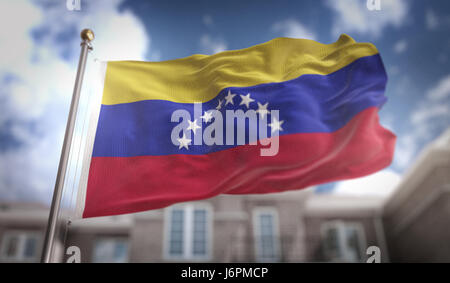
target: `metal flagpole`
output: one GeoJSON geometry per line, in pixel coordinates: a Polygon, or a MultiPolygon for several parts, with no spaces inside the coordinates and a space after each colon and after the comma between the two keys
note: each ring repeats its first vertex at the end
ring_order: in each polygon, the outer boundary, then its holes
{"type": "Polygon", "coordinates": [[[70,108],[60,159],[54,190],[49,216],[41,260],[42,263],[50,263],[53,248],[57,224],[57,220],[60,208],[60,204],[62,196],[63,186],[65,178],[71,144],[79,101],[82,84],[88,53],[92,49],[91,42],[94,38],[94,34],[92,30],[88,29],[84,29],[80,35],[82,40],[81,45],[81,52],[79,60],[77,73],[70,108]]]}

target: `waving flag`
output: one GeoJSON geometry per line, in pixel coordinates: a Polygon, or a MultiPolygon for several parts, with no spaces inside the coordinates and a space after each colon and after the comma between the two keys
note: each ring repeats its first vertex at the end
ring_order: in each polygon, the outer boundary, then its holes
{"type": "Polygon", "coordinates": [[[374,45],[367,43],[357,43],[347,35],[342,35],[337,42],[328,45],[302,39],[279,38],[246,49],[224,52],[210,56],[196,55],[181,59],[161,62],[120,61],[107,63],[102,101],[86,184],[82,185],[79,207],[83,217],[89,217],[122,214],[160,208],[179,202],[209,198],[221,194],[258,194],[300,189],[322,183],[359,177],[375,172],[389,165],[393,156],[395,136],[379,124],[378,111],[386,101],[384,94],[387,78],[381,58],[374,45]]]}

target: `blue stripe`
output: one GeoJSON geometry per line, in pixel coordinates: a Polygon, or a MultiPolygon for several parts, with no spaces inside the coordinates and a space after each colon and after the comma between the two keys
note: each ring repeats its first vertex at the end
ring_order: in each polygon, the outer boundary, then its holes
{"type": "MultiPolygon", "coordinates": [[[[279,119],[285,121],[280,135],[300,133],[322,133],[333,132],[341,128],[357,114],[370,107],[381,107],[386,101],[384,94],[387,78],[381,58],[378,54],[361,58],[341,69],[329,75],[303,75],[295,79],[278,83],[272,83],[240,88],[233,87],[222,90],[215,99],[202,104],[203,111],[215,109],[218,97],[222,99],[229,91],[238,95],[234,97],[234,108],[229,104],[221,110],[232,109],[239,109],[246,110],[244,105],[236,107],[241,101],[239,94],[245,95],[250,93],[255,102],[251,103],[249,108],[257,110],[257,102],[264,104],[269,102],[269,110],[279,110],[280,114],[279,119]]],[[[147,100],[130,103],[111,105],[102,105],[100,113],[93,154],[94,157],[107,156],[125,157],[132,156],[181,154],[203,154],[227,149],[237,145],[190,145],[189,150],[183,149],[179,150],[171,141],[171,131],[178,123],[171,122],[172,113],[176,110],[181,109],[187,110],[193,116],[194,105],[178,103],[160,100],[147,100]]],[[[211,123],[203,124],[203,130],[211,123]]]]}

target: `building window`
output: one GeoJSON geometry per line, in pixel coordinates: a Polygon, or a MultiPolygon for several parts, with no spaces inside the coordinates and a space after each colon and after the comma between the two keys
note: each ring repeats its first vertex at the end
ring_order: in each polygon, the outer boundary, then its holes
{"type": "Polygon", "coordinates": [[[102,239],[99,239],[95,241],[94,249],[93,254],[93,262],[100,263],[124,263],[128,261],[128,243],[127,239],[119,238],[106,238],[102,239]]]}
{"type": "Polygon", "coordinates": [[[193,212],[194,213],[193,218],[193,246],[192,251],[194,256],[205,256],[207,248],[207,211],[204,209],[194,209],[193,212]]]}
{"type": "Polygon", "coordinates": [[[330,261],[357,262],[361,262],[363,258],[365,243],[365,236],[363,228],[360,223],[347,223],[340,221],[333,221],[322,224],[322,245],[325,258],[330,261]]]}
{"type": "Polygon", "coordinates": [[[278,261],[280,257],[279,238],[278,216],[274,208],[258,208],[254,210],[253,221],[254,225],[255,247],[256,257],[257,261],[278,261]]]}
{"type": "Polygon", "coordinates": [[[166,210],[166,219],[168,220],[166,224],[166,236],[165,257],[171,259],[207,259],[211,256],[209,255],[211,240],[211,210],[209,206],[205,204],[185,204],[181,205],[177,205],[166,210]]]}
{"type": "Polygon", "coordinates": [[[40,234],[37,232],[31,232],[16,231],[5,233],[2,242],[0,254],[1,259],[7,261],[23,261],[32,262],[38,260],[40,245],[40,234]]]}
{"type": "Polygon", "coordinates": [[[183,231],[184,233],[184,210],[182,209],[174,209],[171,214],[171,218],[170,243],[170,249],[169,251],[170,255],[174,255],[175,256],[179,255],[183,255],[184,251],[183,242],[184,236],[183,231]]]}

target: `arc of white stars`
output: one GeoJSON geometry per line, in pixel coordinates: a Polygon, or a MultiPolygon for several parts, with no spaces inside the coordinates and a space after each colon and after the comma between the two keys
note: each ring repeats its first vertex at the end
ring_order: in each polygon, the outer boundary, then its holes
{"type": "Polygon", "coordinates": [[[278,121],[276,117],[273,117],[272,121],[273,122],[268,125],[271,127],[271,132],[273,133],[278,130],[279,131],[283,131],[282,127],[281,126],[284,122],[284,120],[280,121],[278,121]]]}
{"type": "Polygon", "coordinates": [[[217,104],[216,110],[220,110],[222,107],[223,100],[219,99],[218,102],[218,106],[217,104]]]}
{"type": "Polygon", "coordinates": [[[187,138],[186,137],[185,133],[183,131],[183,137],[177,139],[179,143],[179,149],[183,148],[183,147],[187,149],[188,151],[189,149],[188,145],[190,144],[192,140],[187,138]]]}
{"type": "Polygon", "coordinates": [[[197,124],[197,120],[196,118],[193,122],[189,120],[188,119],[189,127],[188,125],[187,130],[192,130],[195,136],[196,133],[196,130],[202,128],[198,125],[197,124]]]}
{"type": "Polygon", "coordinates": [[[234,96],[236,96],[236,94],[232,94],[230,90],[229,89],[227,96],[225,96],[225,106],[229,104],[230,102],[233,106],[234,105],[234,101],[233,100],[234,96]]]}
{"type": "Polygon", "coordinates": [[[240,95],[240,96],[242,100],[240,104],[241,105],[246,105],[247,108],[251,108],[249,106],[250,103],[256,101],[250,97],[250,93],[248,93],[248,94],[244,96],[245,95],[240,95]]]}
{"type": "Polygon", "coordinates": [[[269,112],[267,108],[268,108],[268,104],[269,104],[268,102],[263,105],[261,103],[257,102],[258,104],[258,110],[255,111],[262,117],[260,118],[264,118],[266,114],[269,114],[269,112]]]}
{"type": "Polygon", "coordinates": [[[206,111],[203,116],[200,116],[200,118],[204,120],[205,123],[207,123],[211,121],[212,119],[212,112],[210,111],[206,111]]]}

